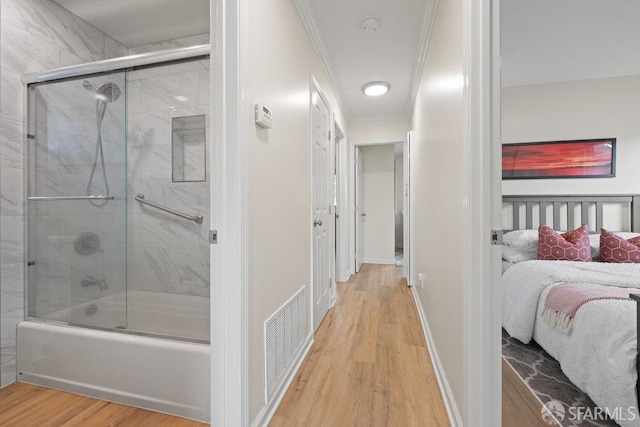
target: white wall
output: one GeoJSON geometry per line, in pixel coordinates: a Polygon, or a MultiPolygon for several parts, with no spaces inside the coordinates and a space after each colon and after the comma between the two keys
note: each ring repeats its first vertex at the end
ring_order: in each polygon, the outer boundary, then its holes
{"type": "Polygon", "coordinates": [[[503,180],[503,194],[616,194],[640,192],[640,169],[637,164],[640,154],[640,75],[633,76],[503,88],[502,93],[502,139],[504,143],[547,141],[617,137],[616,178],[518,180],[503,180]]]}
{"type": "Polygon", "coordinates": [[[399,120],[397,121],[369,122],[361,122],[351,123],[349,127],[349,136],[352,143],[357,144],[367,144],[381,142],[389,143],[392,142],[401,142],[405,140],[407,132],[410,129],[408,120],[399,120]]]}
{"type": "Polygon", "coordinates": [[[248,31],[246,48],[248,89],[244,106],[247,115],[253,115],[254,104],[260,102],[273,111],[273,128],[265,130],[252,123],[247,131],[249,137],[247,166],[248,174],[248,295],[249,299],[248,342],[249,420],[253,423],[265,406],[264,385],[263,334],[264,322],[302,286],[307,287],[308,307],[311,301],[311,178],[310,77],[315,76],[334,110],[341,129],[346,130],[347,126],[341,114],[310,40],[291,0],[277,0],[271,1],[249,0],[247,4],[248,31]]]}
{"type": "Polygon", "coordinates": [[[413,132],[411,154],[411,213],[412,219],[411,262],[411,281],[416,286],[419,302],[423,309],[431,332],[434,349],[441,364],[444,381],[448,386],[458,413],[463,409],[463,261],[461,257],[466,239],[464,232],[466,216],[465,205],[466,200],[464,159],[469,157],[464,148],[465,107],[463,89],[463,11],[461,0],[439,1],[411,123],[413,132]],[[427,275],[422,284],[418,277],[421,272],[427,275]]]}
{"type": "Polygon", "coordinates": [[[394,263],[394,248],[395,244],[394,221],[394,167],[395,157],[393,144],[369,146],[361,147],[363,158],[363,207],[366,214],[364,222],[364,244],[363,257],[365,263],[394,263]]]}

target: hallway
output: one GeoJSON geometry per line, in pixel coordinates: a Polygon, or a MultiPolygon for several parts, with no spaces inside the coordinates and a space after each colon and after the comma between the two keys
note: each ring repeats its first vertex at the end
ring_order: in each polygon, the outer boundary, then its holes
{"type": "Polygon", "coordinates": [[[337,283],[337,303],[328,313],[317,331],[314,344],[293,381],[270,425],[275,426],[380,426],[448,426],[449,422],[427,348],[411,292],[402,276],[402,269],[391,265],[364,264],[360,272],[352,276],[347,283],[337,283]]]}

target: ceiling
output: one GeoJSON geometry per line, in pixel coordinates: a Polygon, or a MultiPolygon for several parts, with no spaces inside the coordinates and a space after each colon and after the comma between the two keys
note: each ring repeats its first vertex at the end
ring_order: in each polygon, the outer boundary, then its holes
{"type": "Polygon", "coordinates": [[[502,72],[503,86],[514,86],[640,74],[640,26],[637,21],[640,16],[640,0],[535,0],[509,0],[502,2],[501,18],[502,54],[502,72]]]}
{"type": "MultiPolygon", "coordinates": [[[[363,121],[397,119],[407,119],[411,113],[424,58],[423,52],[436,0],[293,0],[301,15],[348,121],[363,121]],[[388,94],[374,98],[365,96],[361,90],[364,83],[378,80],[388,81],[392,87],[388,94]],[[377,31],[367,32],[361,28],[362,19],[372,15],[380,20],[377,31]]],[[[58,4],[75,14],[128,47],[209,32],[209,0],[53,0],[58,4]]]]}
{"type": "Polygon", "coordinates": [[[406,119],[410,115],[423,62],[423,51],[427,36],[427,30],[434,2],[426,0],[294,0],[336,91],[342,100],[346,115],[353,121],[364,121],[394,119],[406,119]],[[380,97],[366,97],[361,90],[364,83],[377,80],[388,81],[391,86],[390,92],[380,97]],[[369,32],[361,28],[362,19],[373,16],[379,19],[378,30],[369,32]]]}
{"type": "MultiPolygon", "coordinates": [[[[434,8],[435,0],[293,0],[300,14],[349,121],[366,121],[408,118],[411,112],[424,59],[424,49],[434,8]],[[365,96],[361,91],[363,83],[383,79],[391,84],[389,94],[374,98],[365,96]],[[370,15],[380,19],[377,31],[367,32],[361,28],[361,21],[370,15]]],[[[636,0],[511,0],[502,2],[501,18],[502,50],[502,86],[513,86],[640,74],[640,26],[636,23],[640,12],[640,1],[636,0]]],[[[53,0],[128,47],[209,32],[209,0],[53,0]]]]}
{"type": "Polygon", "coordinates": [[[145,44],[209,32],[209,0],[52,0],[128,47],[133,47],[145,44]]]}

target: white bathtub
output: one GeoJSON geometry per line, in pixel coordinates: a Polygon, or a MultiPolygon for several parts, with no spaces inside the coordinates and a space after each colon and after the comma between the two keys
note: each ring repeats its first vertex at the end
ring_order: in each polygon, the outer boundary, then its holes
{"type": "MultiPolygon", "coordinates": [[[[185,342],[137,335],[31,321],[19,323],[17,330],[17,368],[19,381],[42,385],[102,399],[209,422],[210,394],[209,388],[210,348],[208,344],[185,342]]],[[[130,310],[128,314],[128,328],[165,334],[192,335],[193,330],[186,334],[184,328],[194,327],[203,323],[200,315],[192,315],[197,311],[187,300],[182,307],[178,304],[169,309],[162,301],[145,298],[143,294],[129,291],[129,308],[138,299],[138,311],[130,310]],[[180,319],[179,312],[190,312],[186,319],[180,319]],[[168,325],[174,331],[158,330],[168,325]]],[[[96,300],[73,307],[66,313],[56,313],[66,320],[71,315],[70,321],[81,323],[87,304],[94,303],[99,308],[89,319],[94,320],[100,314],[111,320],[120,320],[118,312],[123,305],[114,300],[114,308],[110,313],[107,299],[120,297],[115,295],[101,301],[96,300]]],[[[201,336],[205,331],[201,330],[195,336],[201,336]]],[[[153,296],[162,299],[162,294],[153,296]]]]}
{"type": "Polygon", "coordinates": [[[51,313],[45,316],[49,320],[61,321],[76,325],[86,325],[104,328],[113,328],[124,329],[137,332],[145,332],[163,335],[171,337],[180,337],[204,340],[209,340],[209,298],[200,296],[182,295],[135,290],[116,292],[90,301],[78,303],[71,307],[51,313]],[[96,310],[88,310],[92,305],[96,310]]]}

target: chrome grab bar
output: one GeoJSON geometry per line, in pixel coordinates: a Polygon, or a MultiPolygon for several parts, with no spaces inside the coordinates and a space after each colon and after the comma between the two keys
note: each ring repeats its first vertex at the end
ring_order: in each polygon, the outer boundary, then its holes
{"type": "Polygon", "coordinates": [[[94,195],[89,196],[32,196],[28,197],[28,201],[47,201],[68,200],[114,200],[115,198],[114,196],[94,195]]]}
{"type": "Polygon", "coordinates": [[[203,220],[203,216],[198,214],[187,214],[158,204],[150,201],[146,200],[144,194],[139,193],[135,196],[135,200],[139,202],[153,207],[164,211],[183,218],[193,221],[198,224],[202,224],[203,220]]]}

